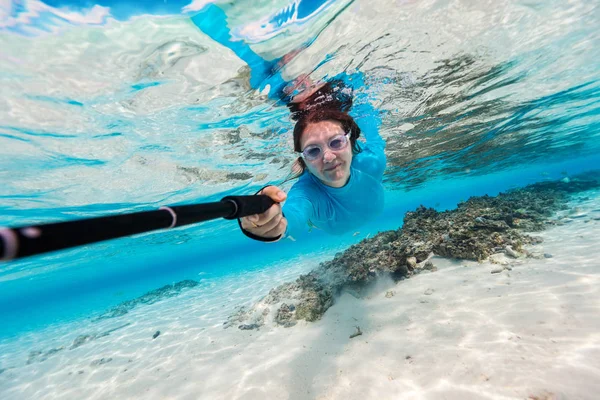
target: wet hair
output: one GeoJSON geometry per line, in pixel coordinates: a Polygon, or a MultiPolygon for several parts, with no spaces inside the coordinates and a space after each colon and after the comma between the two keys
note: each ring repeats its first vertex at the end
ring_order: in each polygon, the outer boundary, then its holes
{"type": "MultiPolygon", "coordinates": [[[[338,122],[341,126],[345,133],[350,133],[349,138],[352,149],[352,153],[355,155],[361,152],[360,146],[359,148],[357,140],[362,132],[352,117],[343,111],[327,108],[322,108],[303,114],[294,127],[293,135],[294,151],[301,152],[301,138],[308,125],[324,121],[331,121],[338,122]]],[[[290,176],[285,181],[296,178],[305,173],[306,165],[302,157],[298,157],[292,166],[292,170],[290,176]]]]}
{"type": "Polygon", "coordinates": [[[343,80],[333,80],[328,82],[309,97],[301,102],[291,102],[287,104],[290,111],[292,120],[297,121],[308,114],[318,109],[330,109],[348,112],[352,106],[353,91],[351,87],[347,86],[343,80]],[[299,108],[302,103],[303,109],[299,108]]]}

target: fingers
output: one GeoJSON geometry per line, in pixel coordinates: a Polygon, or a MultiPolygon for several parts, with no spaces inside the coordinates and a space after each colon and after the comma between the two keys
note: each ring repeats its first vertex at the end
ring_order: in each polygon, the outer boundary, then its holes
{"type": "MultiPolygon", "coordinates": [[[[258,225],[255,221],[254,223],[246,219],[242,219],[242,228],[247,231],[252,233],[258,236],[270,238],[279,236],[285,233],[287,226],[287,220],[279,211],[273,218],[269,220],[263,225],[258,225]]],[[[280,205],[275,205],[271,207],[274,208],[280,205]]]]}
{"type": "Polygon", "coordinates": [[[287,221],[283,216],[280,202],[284,201],[288,197],[282,190],[275,186],[268,186],[262,190],[259,194],[267,195],[277,203],[272,206],[264,213],[241,218],[241,224],[243,229],[259,236],[271,238],[279,236],[284,233],[287,227],[287,221]]]}
{"type": "Polygon", "coordinates": [[[282,215],[280,219],[279,217],[279,222],[270,230],[266,232],[264,236],[267,237],[277,237],[282,235],[286,232],[287,228],[287,219],[284,217],[282,215]]]}
{"type": "Polygon", "coordinates": [[[284,192],[279,188],[275,186],[267,186],[267,187],[260,191],[259,194],[267,195],[268,196],[274,201],[279,202],[277,203],[284,201],[287,197],[286,193],[284,192]]]}
{"type": "Polygon", "coordinates": [[[257,216],[256,215],[241,219],[243,228],[259,236],[265,236],[266,233],[277,227],[283,217],[281,206],[280,204],[275,204],[270,207],[268,211],[257,216]]]}
{"type": "Polygon", "coordinates": [[[264,232],[265,230],[259,228],[272,225],[271,221],[279,215],[281,215],[281,205],[277,203],[271,206],[265,213],[256,215],[250,216],[246,218],[242,218],[242,225],[246,230],[246,226],[245,221],[247,224],[253,231],[259,231],[264,232]]]}
{"type": "Polygon", "coordinates": [[[272,218],[270,218],[263,223],[259,218],[258,227],[259,228],[255,228],[258,235],[263,236],[272,230],[277,227],[283,217],[281,210],[281,206],[279,204],[272,206],[269,212],[274,209],[272,218]]]}

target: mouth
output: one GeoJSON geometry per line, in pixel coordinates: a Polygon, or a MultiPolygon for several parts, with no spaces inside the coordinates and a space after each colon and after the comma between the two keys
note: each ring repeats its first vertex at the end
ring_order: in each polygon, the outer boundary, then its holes
{"type": "Polygon", "coordinates": [[[325,171],[328,171],[329,172],[334,170],[341,166],[341,163],[338,163],[333,166],[325,169],[325,171]]]}

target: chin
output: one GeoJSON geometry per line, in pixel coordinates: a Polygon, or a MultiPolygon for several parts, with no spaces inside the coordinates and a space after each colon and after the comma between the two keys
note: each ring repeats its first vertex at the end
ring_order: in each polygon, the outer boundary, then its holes
{"type": "Polygon", "coordinates": [[[349,176],[349,174],[344,174],[341,176],[332,177],[328,179],[327,178],[323,180],[325,183],[331,186],[335,185],[338,186],[343,186],[347,183],[349,176]]]}

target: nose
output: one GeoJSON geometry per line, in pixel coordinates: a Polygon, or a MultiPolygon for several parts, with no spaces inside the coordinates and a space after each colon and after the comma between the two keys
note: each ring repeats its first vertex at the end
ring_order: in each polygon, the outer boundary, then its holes
{"type": "Polygon", "coordinates": [[[324,150],[324,154],[323,157],[324,163],[329,163],[334,160],[335,160],[336,156],[333,152],[327,149],[328,150],[324,150]]]}

